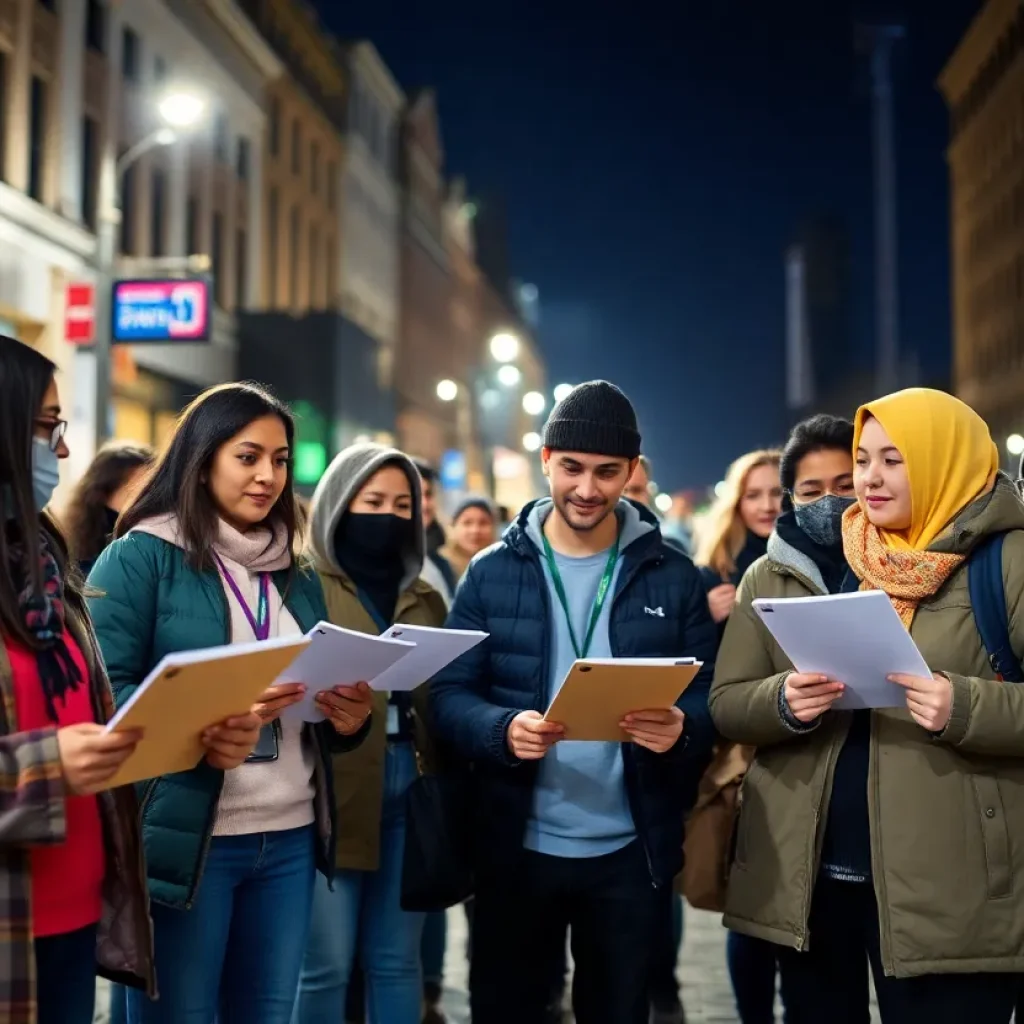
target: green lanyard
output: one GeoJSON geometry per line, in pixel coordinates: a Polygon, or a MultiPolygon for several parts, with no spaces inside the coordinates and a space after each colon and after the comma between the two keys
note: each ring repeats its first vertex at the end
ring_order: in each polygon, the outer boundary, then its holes
{"type": "Polygon", "coordinates": [[[542,535],[545,557],[559,601],[562,606],[574,651],[578,660],[586,658],[590,648],[597,623],[599,619],[614,573],[619,551],[618,537],[611,550],[601,579],[598,586],[582,650],[577,640],[562,579],[552,548],[546,535],[542,535]]]}

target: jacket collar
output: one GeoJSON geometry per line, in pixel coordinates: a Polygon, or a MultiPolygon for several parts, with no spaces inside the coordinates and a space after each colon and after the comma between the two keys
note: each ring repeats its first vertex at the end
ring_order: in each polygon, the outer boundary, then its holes
{"type": "Polygon", "coordinates": [[[768,540],[766,556],[774,570],[780,574],[794,576],[821,595],[830,593],[819,568],[811,558],[781,538],[774,530],[768,540]]]}

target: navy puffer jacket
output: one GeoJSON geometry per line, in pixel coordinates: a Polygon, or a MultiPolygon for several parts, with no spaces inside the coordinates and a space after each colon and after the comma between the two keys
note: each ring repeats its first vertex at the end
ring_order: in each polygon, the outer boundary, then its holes
{"type": "MultiPolygon", "coordinates": [[[[521,853],[537,775],[537,763],[518,762],[507,747],[506,734],[510,721],[523,710],[545,711],[550,635],[551,610],[540,552],[526,532],[532,505],[527,506],[497,544],[474,559],[462,580],[447,623],[449,628],[485,630],[489,638],[444,670],[432,683],[433,723],[440,737],[473,765],[474,833],[478,871],[513,871],[521,853]]],[[[704,662],[702,671],[678,701],[686,717],[683,737],[670,752],[659,755],[633,744],[623,744],[624,769],[630,807],[655,885],[668,885],[681,868],[684,819],[694,802],[699,780],[710,759],[715,735],[707,704],[717,640],[700,575],[688,557],[663,543],[654,514],[643,508],[638,512],[649,529],[625,548],[610,614],[610,642],[615,657],[693,657],[704,662]]]]}

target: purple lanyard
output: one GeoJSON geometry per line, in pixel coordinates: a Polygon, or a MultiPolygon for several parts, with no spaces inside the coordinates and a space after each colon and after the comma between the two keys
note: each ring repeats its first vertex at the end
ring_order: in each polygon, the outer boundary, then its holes
{"type": "Polygon", "coordinates": [[[268,639],[270,632],[269,597],[269,574],[264,572],[258,573],[259,583],[259,593],[257,611],[255,616],[237,584],[218,555],[214,552],[214,558],[224,579],[233,593],[252,629],[257,641],[264,641],[268,639]]]}

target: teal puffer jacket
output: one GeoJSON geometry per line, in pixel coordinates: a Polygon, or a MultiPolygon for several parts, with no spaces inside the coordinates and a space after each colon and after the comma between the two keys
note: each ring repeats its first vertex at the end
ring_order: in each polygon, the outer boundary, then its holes
{"type": "MultiPolygon", "coordinates": [[[[123,704],[163,657],[171,653],[209,648],[230,642],[230,620],[226,597],[216,571],[198,573],[187,564],[183,550],[150,534],[133,533],[112,543],[98,559],[89,576],[89,607],[117,705],[123,704]]],[[[160,904],[190,909],[201,878],[224,774],[203,761],[195,769],[139,783],[140,811],[151,898],[160,904]]],[[[333,872],[335,826],[330,755],[359,746],[368,731],[367,727],[353,737],[340,737],[327,722],[311,728],[319,754],[316,772],[316,814],[320,840],[317,849],[318,868],[330,878],[333,872]]],[[[298,569],[272,574],[285,606],[305,633],[327,616],[321,584],[315,574],[298,569]]]]}

